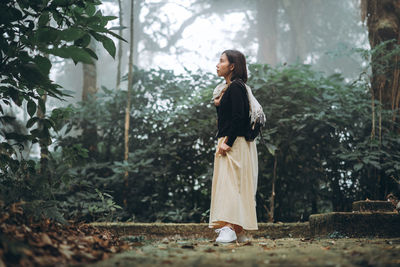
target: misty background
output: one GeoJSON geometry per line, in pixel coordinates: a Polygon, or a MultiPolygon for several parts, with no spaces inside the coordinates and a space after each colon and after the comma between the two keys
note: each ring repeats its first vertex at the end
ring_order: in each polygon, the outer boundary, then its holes
{"type": "MultiPolygon", "coordinates": [[[[352,53],[353,48],[369,48],[367,27],[361,20],[360,2],[355,0],[341,0],[337,1],[321,0],[272,1],[266,0],[225,1],[221,0],[205,1],[200,0],[170,1],[145,1],[139,0],[135,2],[134,33],[134,64],[143,69],[159,68],[172,70],[176,73],[182,73],[186,70],[216,73],[215,69],[221,52],[227,49],[236,49],[244,53],[249,63],[266,63],[273,66],[298,62],[312,65],[313,69],[323,71],[328,74],[336,72],[342,73],[344,77],[355,78],[366,64],[358,54],[352,53]]],[[[51,77],[66,89],[73,91],[74,100],[67,100],[73,102],[81,100],[83,77],[81,62],[76,65],[70,60],[65,60],[54,65],[51,72],[51,77]]],[[[97,73],[97,86],[115,87],[117,62],[101,47],[96,49],[99,59],[96,63],[97,73]]],[[[118,1],[102,1],[101,9],[105,15],[119,16],[118,1]]],[[[129,9],[129,1],[122,1],[123,26],[128,27],[130,18],[129,9]]],[[[127,72],[129,45],[124,42],[122,56],[122,74],[127,72]]],[[[129,36],[129,28],[122,30],[122,36],[128,40],[129,36]]],[[[119,26],[118,20],[112,20],[107,27],[119,26]]],[[[126,89],[126,83],[120,87],[126,89]]]]}

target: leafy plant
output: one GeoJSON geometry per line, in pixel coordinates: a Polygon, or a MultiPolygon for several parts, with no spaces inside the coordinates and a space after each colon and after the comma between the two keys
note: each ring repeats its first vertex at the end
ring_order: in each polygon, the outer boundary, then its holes
{"type": "MultiPolygon", "coordinates": [[[[20,106],[25,102],[30,118],[25,126],[32,129],[26,135],[19,132],[2,132],[1,148],[0,152],[2,160],[1,172],[7,172],[10,167],[15,168],[17,164],[11,155],[16,153],[13,146],[28,141],[35,143],[41,140],[48,145],[51,141],[49,129],[55,128],[55,123],[50,117],[40,116],[36,113],[39,108],[42,114],[46,114],[45,97],[49,96],[61,99],[66,95],[57,84],[50,80],[49,73],[52,66],[50,55],[73,60],[76,63],[80,62],[91,64],[97,57],[94,51],[87,47],[92,37],[102,43],[105,49],[114,57],[115,53],[115,45],[108,35],[123,39],[106,28],[107,22],[116,18],[116,17],[102,15],[101,11],[96,11],[96,6],[102,3],[98,0],[35,1],[21,0],[5,0],[0,3],[1,17],[0,22],[1,28],[0,33],[0,73],[2,73],[0,80],[0,115],[4,115],[3,105],[20,106]]],[[[3,125],[7,123],[7,116],[2,116],[0,121],[3,125]]]]}
{"type": "Polygon", "coordinates": [[[0,129],[0,169],[1,197],[9,204],[13,202],[26,201],[27,210],[31,207],[37,218],[44,216],[62,221],[62,215],[59,211],[56,195],[58,190],[71,180],[73,170],[68,170],[68,166],[75,164],[79,159],[87,157],[87,153],[79,144],[66,148],[62,152],[66,163],[54,167],[49,173],[45,173],[38,162],[21,157],[19,151],[29,144],[38,142],[45,147],[52,143],[51,130],[59,129],[60,116],[66,114],[55,113],[52,117],[46,116],[46,109],[45,100],[48,96],[63,99],[66,95],[57,84],[50,80],[49,75],[52,65],[51,61],[54,56],[88,64],[92,64],[97,57],[96,53],[87,46],[92,38],[101,43],[111,56],[115,57],[115,47],[110,35],[120,39],[122,38],[106,28],[108,22],[116,18],[112,16],[104,16],[96,7],[102,3],[98,0],[47,0],[39,1],[17,0],[5,0],[0,3],[0,129]],[[11,116],[4,111],[6,106],[12,107],[26,105],[26,109],[30,118],[23,129],[18,124],[15,116],[11,116]],[[60,175],[51,180],[54,174],[60,175]]]}

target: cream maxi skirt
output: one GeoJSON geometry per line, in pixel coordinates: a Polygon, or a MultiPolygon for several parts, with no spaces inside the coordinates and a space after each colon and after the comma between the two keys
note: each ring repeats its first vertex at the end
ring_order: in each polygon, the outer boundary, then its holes
{"type": "Polygon", "coordinates": [[[217,154],[218,146],[224,141],[225,137],[218,138],[218,142],[214,160],[214,168],[212,184],[211,204],[210,209],[209,228],[221,228],[225,221],[242,227],[246,230],[258,230],[256,211],[256,202],[255,195],[257,188],[258,166],[257,150],[255,142],[247,142],[244,137],[237,137],[230,151],[224,156],[217,154]]]}

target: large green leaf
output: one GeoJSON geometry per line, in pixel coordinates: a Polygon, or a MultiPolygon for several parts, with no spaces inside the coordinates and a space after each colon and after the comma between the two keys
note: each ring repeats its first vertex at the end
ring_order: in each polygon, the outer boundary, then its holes
{"type": "Polygon", "coordinates": [[[93,61],[91,55],[86,51],[82,48],[74,46],[65,47],[64,45],[64,47],[51,49],[48,50],[47,49],[48,53],[64,58],[70,58],[74,60],[76,62],[80,62],[88,64],[93,64],[93,61]]]}
{"type": "Polygon", "coordinates": [[[95,14],[96,10],[96,6],[90,3],[88,3],[86,8],[85,11],[87,15],[92,16],[95,14]]]}
{"type": "Polygon", "coordinates": [[[115,33],[110,30],[108,31],[107,32],[107,33],[119,39],[120,40],[127,42],[129,42],[127,40],[115,33]]]}
{"type": "Polygon", "coordinates": [[[79,39],[78,39],[74,41],[74,45],[82,47],[86,47],[90,44],[91,38],[89,34],[85,34],[84,36],[79,39]]]}
{"type": "Polygon", "coordinates": [[[92,49],[85,47],[84,50],[92,56],[90,57],[92,57],[97,60],[98,60],[98,58],[96,54],[92,49]]]}
{"type": "Polygon", "coordinates": [[[43,74],[37,65],[32,63],[27,63],[20,66],[20,72],[22,76],[23,79],[32,84],[36,85],[40,85],[47,80],[47,76],[43,75],[43,74]]]}
{"type": "Polygon", "coordinates": [[[50,61],[47,57],[43,57],[43,56],[38,55],[34,58],[33,62],[34,61],[39,69],[43,75],[47,77],[48,76],[52,65],[50,61]]]}
{"type": "Polygon", "coordinates": [[[81,29],[72,27],[67,29],[66,29],[61,32],[60,35],[59,35],[61,39],[68,41],[74,41],[80,38],[85,35],[85,31],[81,29]]]}
{"type": "Polygon", "coordinates": [[[59,39],[60,39],[60,31],[54,28],[50,27],[39,27],[35,34],[36,39],[35,40],[40,43],[50,43],[54,42],[59,39]]]}
{"type": "Polygon", "coordinates": [[[36,103],[34,101],[30,100],[29,100],[27,104],[27,108],[28,114],[31,116],[29,117],[33,117],[36,112],[36,103]]]}
{"type": "Polygon", "coordinates": [[[50,19],[49,12],[43,12],[39,18],[38,23],[39,27],[41,27],[45,26],[49,23],[50,19]]]}
{"type": "Polygon", "coordinates": [[[115,58],[116,48],[114,43],[110,38],[103,36],[104,37],[101,41],[103,45],[103,46],[113,58],[115,58]]]}
{"type": "Polygon", "coordinates": [[[27,121],[26,126],[27,128],[31,128],[36,122],[40,120],[38,117],[33,117],[27,121]]]}

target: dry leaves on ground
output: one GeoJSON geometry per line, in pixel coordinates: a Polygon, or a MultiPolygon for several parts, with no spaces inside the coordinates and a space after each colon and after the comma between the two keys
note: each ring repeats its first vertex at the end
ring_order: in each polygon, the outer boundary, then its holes
{"type": "Polygon", "coordinates": [[[25,217],[20,203],[15,203],[9,207],[0,207],[0,266],[52,266],[56,265],[60,266],[70,264],[92,262],[109,258],[112,253],[120,252],[129,248],[128,244],[120,240],[110,232],[106,230],[100,230],[84,224],[76,224],[70,220],[69,225],[64,225],[45,219],[39,223],[34,223],[25,217]]]}

